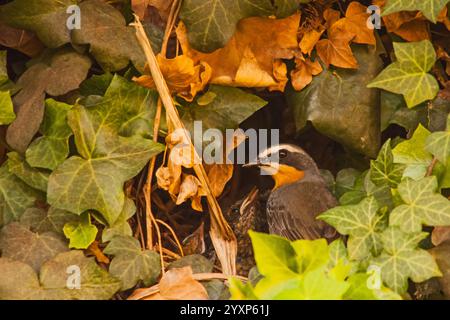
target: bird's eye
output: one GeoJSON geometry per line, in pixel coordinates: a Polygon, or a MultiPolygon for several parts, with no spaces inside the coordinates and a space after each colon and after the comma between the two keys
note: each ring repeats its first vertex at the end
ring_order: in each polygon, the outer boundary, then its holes
{"type": "Polygon", "coordinates": [[[232,213],[235,214],[235,215],[240,213],[239,207],[238,209],[237,207],[232,209],[232,213]]]}
{"type": "Polygon", "coordinates": [[[286,158],[287,156],[287,151],[285,150],[280,150],[279,153],[279,157],[282,158],[286,158]]]}

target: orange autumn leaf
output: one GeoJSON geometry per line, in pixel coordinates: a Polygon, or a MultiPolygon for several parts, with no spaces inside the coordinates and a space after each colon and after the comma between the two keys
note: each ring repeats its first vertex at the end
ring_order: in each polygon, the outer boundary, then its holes
{"type": "Polygon", "coordinates": [[[323,13],[323,17],[324,17],[326,23],[325,25],[326,29],[332,28],[330,27],[339,20],[341,15],[340,12],[331,8],[327,8],[323,13]]]}
{"type": "MultiPolygon", "coordinates": [[[[158,54],[157,59],[162,72],[171,92],[175,93],[187,101],[192,101],[198,92],[204,89],[211,77],[211,69],[207,63],[201,62],[198,64],[194,64],[194,61],[185,55],[178,56],[172,59],[168,59],[158,54]]],[[[132,79],[141,86],[154,89],[155,85],[151,76],[147,75],[142,75],[144,76],[132,79]]],[[[146,67],[146,72],[150,73],[147,69],[146,67]]]]}
{"type": "Polygon", "coordinates": [[[352,2],[348,7],[346,13],[346,17],[339,20],[332,25],[333,28],[338,28],[344,32],[354,35],[353,42],[361,44],[366,44],[375,45],[376,41],[374,31],[367,27],[367,21],[370,16],[367,12],[367,7],[357,2],[352,2]]]}
{"type": "Polygon", "coordinates": [[[327,67],[331,64],[338,67],[355,69],[358,68],[358,63],[351,50],[350,43],[354,36],[350,33],[344,32],[338,28],[331,27],[328,31],[328,39],[323,39],[318,42],[316,46],[317,52],[320,58],[327,66],[327,67]]]}
{"type": "Polygon", "coordinates": [[[306,87],[309,83],[310,84],[313,78],[313,75],[317,75],[321,73],[323,69],[318,60],[313,62],[308,58],[301,57],[296,59],[296,67],[291,73],[291,77],[292,85],[295,90],[299,91],[306,87]]]}
{"type": "Polygon", "coordinates": [[[439,15],[437,19],[437,21],[442,23],[446,26],[447,30],[449,30],[450,32],[450,20],[448,16],[448,11],[447,7],[444,7],[444,8],[439,15]]]}
{"type": "MultiPolygon", "coordinates": [[[[419,12],[400,11],[400,12],[393,13],[383,17],[383,21],[385,25],[388,32],[393,33],[399,36],[408,41],[413,42],[430,39],[429,27],[429,23],[427,19],[419,12]]],[[[385,0],[373,0],[374,4],[380,7],[383,7],[385,3],[385,0]]]]}
{"type": "MultiPolygon", "coordinates": [[[[162,277],[159,283],[159,290],[155,290],[155,293],[143,299],[144,300],[206,300],[209,298],[206,290],[200,282],[194,279],[191,267],[188,267],[169,269],[162,277]]],[[[146,289],[137,289],[134,293],[130,298],[131,298],[135,295],[139,295],[140,292],[146,289]]]]}
{"type": "Polygon", "coordinates": [[[301,15],[297,14],[284,19],[276,19],[257,17],[246,18],[239,22],[235,33],[226,46],[211,53],[203,53],[191,48],[187,38],[187,30],[183,23],[180,23],[177,29],[177,34],[184,54],[194,60],[195,64],[206,62],[212,69],[211,83],[232,86],[269,88],[269,90],[283,91],[287,80],[287,68],[281,59],[290,59],[294,57],[294,53],[298,50],[297,32],[301,15]]]}
{"type": "Polygon", "coordinates": [[[313,29],[308,31],[303,35],[303,36],[300,42],[299,46],[303,54],[307,54],[310,55],[323,33],[324,33],[325,29],[318,31],[313,29]]]}
{"type": "Polygon", "coordinates": [[[131,5],[133,12],[137,15],[138,15],[141,20],[144,19],[147,8],[149,5],[149,1],[151,0],[131,0],[131,5]]]}

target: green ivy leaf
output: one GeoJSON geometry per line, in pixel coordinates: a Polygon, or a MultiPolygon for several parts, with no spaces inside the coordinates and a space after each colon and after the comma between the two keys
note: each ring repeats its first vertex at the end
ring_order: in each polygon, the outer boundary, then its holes
{"type": "Polygon", "coordinates": [[[39,277],[33,269],[27,264],[5,258],[0,258],[0,299],[5,300],[106,300],[111,298],[120,288],[120,281],[112,276],[96,264],[93,258],[86,258],[82,251],[68,251],[60,254],[43,264],[39,273],[39,277]],[[74,268],[71,274],[66,273],[72,266],[77,266],[81,272],[81,285],[79,289],[71,289],[67,286],[70,275],[74,275],[75,270],[74,268]]]}
{"type": "Polygon", "coordinates": [[[383,287],[379,289],[369,289],[368,285],[367,285],[370,275],[365,273],[359,273],[357,274],[351,275],[348,279],[350,286],[349,290],[347,290],[344,296],[345,299],[354,300],[402,300],[400,295],[387,288],[383,287]]]}
{"type": "Polygon", "coordinates": [[[69,123],[75,135],[75,142],[80,156],[73,156],[66,160],[50,175],[48,189],[48,202],[55,207],[79,214],[89,210],[98,210],[110,225],[116,221],[123,209],[125,200],[123,185],[126,181],[134,177],[143,168],[150,158],[163,150],[163,146],[146,139],[136,136],[127,138],[116,135],[113,130],[103,124],[94,121],[83,106],[75,106],[68,114],[69,123]]]}
{"type": "MultiPolygon", "coordinates": [[[[0,7],[0,19],[10,26],[35,32],[41,41],[49,48],[58,48],[70,42],[76,46],[83,46],[88,45],[91,53],[106,71],[117,71],[126,67],[131,60],[138,69],[143,71],[145,63],[145,57],[136,39],[134,28],[127,25],[125,18],[122,13],[111,5],[100,0],[79,1],[75,0],[36,0],[31,4],[26,0],[16,0],[0,7]],[[66,11],[69,5],[79,4],[81,18],[81,28],[73,30],[67,28],[66,23],[70,16],[66,11]]],[[[151,23],[145,23],[144,27],[150,39],[155,52],[159,52],[160,36],[159,28],[151,23]]]]}
{"type": "Polygon", "coordinates": [[[99,96],[104,96],[113,79],[114,75],[108,72],[100,75],[94,75],[88,79],[85,80],[80,86],[80,93],[84,96],[96,95],[99,96]]]}
{"type": "Polygon", "coordinates": [[[267,104],[267,102],[256,96],[245,92],[239,89],[215,85],[211,85],[207,94],[216,96],[206,105],[199,104],[197,100],[201,101],[202,97],[184,107],[181,112],[181,117],[187,129],[192,133],[193,131],[194,121],[201,121],[205,130],[211,128],[216,128],[223,131],[227,129],[236,129],[238,125],[267,104]]]}
{"type": "Polygon", "coordinates": [[[130,59],[138,68],[143,69],[145,63],[145,59],[142,51],[136,39],[134,27],[126,25],[126,21],[123,14],[111,5],[100,0],[88,0],[82,2],[79,6],[81,11],[82,21],[82,27],[72,31],[71,36],[72,43],[79,45],[90,45],[90,52],[105,71],[118,71],[128,66],[130,59]]]}
{"type": "Polygon", "coordinates": [[[116,236],[111,241],[105,249],[103,253],[114,256],[111,262],[109,270],[112,275],[118,278],[122,281],[121,289],[126,290],[135,286],[139,280],[143,281],[145,285],[152,285],[160,274],[161,267],[159,255],[156,252],[148,250],[141,250],[139,241],[132,237],[116,236]]]}
{"type": "Polygon", "coordinates": [[[0,7],[0,19],[9,25],[16,28],[30,30],[34,31],[42,42],[49,48],[56,48],[70,42],[70,31],[66,26],[66,22],[70,15],[66,13],[68,6],[77,4],[78,0],[35,0],[31,2],[27,0],[16,0],[0,7]]]}
{"type": "Polygon", "coordinates": [[[351,190],[345,193],[341,196],[339,200],[340,204],[345,205],[352,205],[360,203],[364,199],[368,197],[374,197],[381,208],[386,207],[390,209],[395,205],[393,204],[391,188],[386,184],[375,185],[372,181],[370,175],[370,171],[366,171],[361,174],[355,181],[354,185],[351,190]]]}
{"type": "Polygon", "coordinates": [[[4,225],[14,220],[18,220],[27,208],[34,206],[36,200],[39,196],[35,190],[31,188],[16,176],[8,170],[8,165],[6,164],[0,167],[0,226],[4,225]]]}
{"type": "Polygon", "coordinates": [[[362,260],[372,254],[377,255],[382,248],[381,245],[380,233],[385,227],[384,217],[378,213],[379,205],[373,196],[365,199],[356,205],[340,206],[329,210],[319,216],[319,219],[323,220],[334,227],[340,234],[349,235],[347,246],[350,259],[355,260],[362,260]]]}
{"type": "Polygon", "coordinates": [[[31,187],[41,191],[46,192],[47,190],[48,180],[50,173],[33,168],[28,165],[21,155],[16,152],[9,152],[8,155],[8,160],[7,164],[10,172],[14,174],[25,183],[31,187]]]}
{"type": "Polygon", "coordinates": [[[0,91],[0,125],[6,125],[12,123],[16,118],[16,116],[14,112],[13,105],[10,95],[11,94],[7,91],[0,91]]]}
{"type": "Polygon", "coordinates": [[[383,282],[390,288],[400,294],[405,293],[408,287],[408,278],[410,278],[415,282],[422,282],[436,276],[441,276],[438,266],[430,254],[426,251],[418,248],[418,243],[426,237],[427,233],[405,233],[396,227],[390,227],[382,233],[381,237],[383,245],[383,251],[379,257],[373,259],[372,263],[381,267],[381,274],[383,282]]]}
{"type": "Polygon", "coordinates": [[[407,165],[404,174],[405,177],[409,177],[415,179],[419,179],[424,177],[428,167],[432,161],[432,155],[426,151],[426,140],[430,134],[428,130],[420,124],[414,133],[411,139],[399,143],[393,150],[394,162],[407,165]]]}
{"type": "Polygon", "coordinates": [[[311,2],[311,0],[274,0],[274,4],[276,11],[276,16],[279,18],[284,18],[289,16],[296,12],[299,8],[299,5],[311,2]]]}
{"type": "Polygon", "coordinates": [[[264,276],[268,276],[273,275],[291,277],[295,274],[294,270],[296,270],[296,254],[290,243],[287,239],[278,236],[265,234],[252,231],[248,231],[251,238],[254,252],[255,260],[257,264],[259,273],[264,276]]]}
{"type": "Polygon", "coordinates": [[[402,95],[395,94],[387,91],[381,91],[381,130],[383,131],[387,129],[390,124],[396,124],[403,127],[409,131],[414,131],[420,123],[428,125],[432,124],[432,114],[435,110],[430,110],[425,103],[419,105],[411,109],[407,107],[405,100],[402,95]]]}
{"type": "Polygon", "coordinates": [[[368,82],[382,70],[382,62],[376,49],[362,46],[354,46],[352,49],[360,65],[359,70],[325,70],[319,75],[313,78],[313,82],[300,92],[290,89],[286,90],[286,96],[289,108],[293,111],[297,132],[302,131],[310,121],[315,129],[334,140],[355,151],[369,156],[373,158],[377,155],[380,145],[380,134],[379,91],[367,88],[368,82]]]}
{"type": "Polygon", "coordinates": [[[154,90],[150,90],[139,86],[129,81],[122,77],[115,75],[112,80],[102,99],[97,103],[93,105],[89,105],[88,112],[94,116],[99,121],[115,130],[119,135],[126,136],[131,136],[137,134],[150,138],[153,131],[153,125],[158,96],[158,93],[154,90]]]}
{"type": "Polygon", "coordinates": [[[390,225],[397,226],[405,232],[418,232],[422,230],[422,224],[430,226],[450,226],[450,201],[440,194],[436,192],[438,188],[437,180],[435,176],[431,176],[417,181],[407,178],[399,185],[398,190],[401,197],[406,204],[401,205],[395,208],[390,215],[390,225]]]}
{"type": "Polygon", "coordinates": [[[63,228],[64,235],[70,240],[69,248],[82,249],[87,249],[91,243],[95,241],[98,230],[97,227],[91,224],[91,219],[89,213],[83,213],[77,221],[71,222],[66,223],[63,228]]]}
{"type": "Polygon", "coordinates": [[[442,11],[444,7],[450,0],[388,0],[383,8],[383,16],[393,13],[401,11],[421,11],[425,16],[428,19],[434,23],[436,23],[440,12],[442,11]]]}
{"type": "Polygon", "coordinates": [[[241,19],[252,16],[270,16],[273,12],[273,7],[269,0],[187,0],[183,2],[180,13],[181,20],[186,24],[188,31],[189,41],[192,46],[198,50],[206,52],[211,52],[216,49],[224,47],[235,32],[237,24],[241,19]]]}
{"type": "Polygon", "coordinates": [[[436,132],[431,134],[426,140],[425,149],[432,154],[442,163],[446,165],[450,156],[450,114],[447,119],[447,130],[443,132],[436,132]]]}
{"type": "Polygon", "coordinates": [[[72,107],[70,105],[56,101],[52,99],[47,99],[45,106],[45,113],[43,122],[40,128],[41,137],[39,137],[33,141],[26,151],[26,159],[29,164],[34,167],[43,168],[53,170],[66,159],[69,153],[69,147],[68,143],[69,137],[73,134],[67,123],[67,113],[72,107]]]}
{"type": "Polygon", "coordinates": [[[38,131],[44,118],[45,109],[45,105],[44,101],[46,93],[52,96],[60,96],[78,88],[80,84],[86,77],[91,66],[92,62],[88,56],[81,54],[70,48],[62,48],[55,51],[45,51],[22,75],[17,82],[22,88],[18,94],[14,96],[14,105],[17,111],[17,119],[8,127],[7,134],[7,142],[13,149],[24,154],[26,150],[38,131]]]}
{"type": "Polygon", "coordinates": [[[307,240],[298,240],[291,243],[291,245],[297,255],[296,259],[298,268],[298,273],[301,274],[323,267],[327,265],[330,259],[330,255],[327,241],[324,239],[319,239],[311,241],[307,240]]]}
{"type": "Polygon", "coordinates": [[[33,231],[38,233],[53,232],[60,234],[62,234],[64,225],[70,222],[78,221],[81,217],[77,215],[64,210],[57,209],[53,207],[46,209],[33,207],[25,210],[23,214],[20,219],[20,223],[25,226],[27,226],[33,231]]]}
{"type": "Polygon", "coordinates": [[[382,147],[376,160],[371,160],[370,179],[377,185],[389,184],[392,187],[396,187],[400,182],[402,178],[406,166],[404,165],[394,163],[394,158],[392,153],[391,144],[390,138],[382,147]]]}
{"type": "Polygon", "coordinates": [[[344,293],[349,289],[350,285],[344,281],[335,279],[325,273],[324,269],[317,269],[307,273],[303,278],[298,288],[289,290],[289,287],[274,298],[279,299],[311,300],[342,300],[344,293]]]}
{"type": "Polygon", "coordinates": [[[0,248],[2,252],[2,258],[7,258],[23,262],[31,266],[35,271],[39,271],[42,264],[55,256],[59,253],[67,251],[67,245],[58,235],[51,232],[40,234],[32,232],[26,227],[18,223],[10,223],[1,230],[0,235],[0,248]]]}
{"type": "Polygon", "coordinates": [[[425,101],[434,99],[439,91],[439,86],[437,81],[429,72],[433,66],[436,60],[436,55],[432,43],[428,40],[411,43],[394,43],[394,48],[397,60],[380,73],[368,86],[370,88],[380,88],[392,92],[403,95],[409,108],[412,108],[425,101]]]}
{"type": "Polygon", "coordinates": [[[347,168],[349,169],[344,169],[338,172],[336,176],[335,189],[336,190],[335,194],[337,198],[339,198],[344,194],[347,192],[352,190],[357,178],[361,175],[361,172],[357,170],[352,168],[347,168]]]}
{"type": "Polygon", "coordinates": [[[130,225],[128,221],[136,212],[136,207],[134,201],[126,197],[125,203],[123,209],[121,213],[115,222],[110,226],[105,227],[102,233],[102,241],[107,242],[111,241],[113,237],[118,236],[132,236],[132,230],[130,225]]]}

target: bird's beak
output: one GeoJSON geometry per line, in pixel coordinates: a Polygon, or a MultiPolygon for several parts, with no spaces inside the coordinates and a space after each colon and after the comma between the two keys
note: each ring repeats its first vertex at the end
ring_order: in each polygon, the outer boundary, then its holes
{"type": "Polygon", "coordinates": [[[278,173],[280,166],[281,165],[277,162],[270,162],[267,158],[267,161],[261,160],[259,157],[257,160],[243,165],[243,167],[255,167],[255,166],[260,168],[263,175],[274,175],[278,173]]]}

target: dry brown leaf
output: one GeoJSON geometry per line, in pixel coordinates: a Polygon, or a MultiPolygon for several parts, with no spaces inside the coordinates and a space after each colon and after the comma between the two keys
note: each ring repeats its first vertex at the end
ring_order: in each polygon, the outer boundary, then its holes
{"type": "Polygon", "coordinates": [[[313,62],[308,58],[299,57],[301,58],[296,58],[296,67],[291,73],[291,77],[292,85],[295,90],[299,91],[306,87],[306,86],[312,82],[313,76],[320,74],[324,70],[320,64],[317,60],[313,62]]]}
{"type": "Polygon", "coordinates": [[[211,188],[213,193],[215,197],[219,197],[222,193],[226,185],[233,175],[234,170],[234,166],[231,164],[215,164],[211,165],[206,165],[205,170],[207,171],[208,177],[211,183],[211,188]]]}
{"type": "Polygon", "coordinates": [[[431,239],[434,246],[438,246],[448,240],[450,240],[450,227],[435,227],[433,231],[432,230],[432,235],[431,239]]]}
{"type": "Polygon", "coordinates": [[[0,22],[0,45],[17,50],[31,57],[34,57],[41,53],[44,48],[44,46],[39,40],[33,33],[27,31],[14,28],[0,22]]]}
{"type": "MultiPolygon", "coordinates": [[[[191,103],[198,92],[203,90],[211,78],[211,68],[207,63],[201,62],[195,65],[192,59],[184,55],[178,56],[172,59],[168,59],[160,55],[157,56],[158,63],[171,92],[176,94],[191,103]]],[[[140,85],[149,88],[155,88],[154,82],[151,76],[147,75],[143,75],[142,77],[132,79],[140,85]]],[[[150,73],[147,67],[145,72],[150,75],[150,73]]]]}
{"type": "Polygon", "coordinates": [[[316,46],[317,52],[322,61],[327,65],[327,67],[331,64],[338,67],[355,69],[358,68],[358,63],[351,50],[350,43],[354,36],[350,33],[344,32],[340,29],[333,26],[328,30],[328,39],[323,39],[318,42],[316,46]]]}
{"type": "Polygon", "coordinates": [[[366,44],[375,45],[376,41],[374,31],[367,27],[367,21],[370,16],[367,12],[367,7],[363,5],[358,2],[352,2],[348,7],[346,13],[346,17],[339,20],[332,25],[333,28],[337,28],[341,30],[346,33],[354,35],[353,42],[361,44],[366,44]]]}
{"type": "Polygon", "coordinates": [[[323,16],[326,22],[325,26],[327,30],[328,29],[332,27],[331,26],[339,20],[341,15],[340,12],[331,8],[328,8],[324,11],[323,16]]]}
{"type": "Polygon", "coordinates": [[[205,169],[208,175],[209,180],[212,191],[215,197],[219,197],[222,193],[225,187],[228,182],[233,176],[234,168],[233,164],[227,163],[226,159],[241,143],[245,141],[247,137],[243,131],[239,130],[234,132],[232,139],[230,139],[224,147],[223,153],[224,155],[223,163],[216,163],[208,165],[205,165],[205,169]]]}
{"type": "Polygon", "coordinates": [[[183,268],[176,268],[168,270],[162,277],[159,286],[159,292],[152,295],[143,300],[208,300],[208,295],[206,290],[200,282],[194,279],[191,267],[185,267],[183,268]]]}
{"type": "Polygon", "coordinates": [[[307,31],[303,36],[300,42],[299,46],[303,54],[307,54],[310,55],[323,33],[324,33],[325,29],[319,31],[312,29],[314,30],[307,31]]]}
{"type": "MultiPolygon", "coordinates": [[[[399,36],[408,41],[413,42],[430,39],[429,24],[428,20],[419,12],[401,11],[399,12],[393,13],[383,17],[383,21],[385,25],[388,32],[397,34],[399,36]]],[[[379,7],[383,7],[385,3],[385,0],[374,0],[373,3],[379,7]]]]}
{"type": "Polygon", "coordinates": [[[257,17],[246,18],[239,22],[235,33],[226,46],[211,53],[204,53],[197,51],[190,47],[187,37],[187,30],[183,23],[180,23],[177,29],[177,35],[185,55],[193,59],[195,63],[206,62],[212,69],[211,83],[231,86],[254,87],[261,87],[283,91],[287,80],[287,69],[281,59],[290,59],[294,57],[294,53],[298,50],[297,32],[301,15],[296,14],[284,19],[276,19],[257,17]],[[227,61],[226,65],[223,61],[227,61]]]}
{"type": "Polygon", "coordinates": [[[140,19],[144,19],[147,9],[150,0],[131,0],[131,3],[132,9],[136,15],[138,15],[140,19]]]}
{"type": "Polygon", "coordinates": [[[448,17],[448,11],[447,7],[444,7],[444,8],[439,15],[437,19],[437,21],[443,23],[449,31],[450,29],[450,19],[448,17]]]}
{"type": "Polygon", "coordinates": [[[143,21],[146,16],[148,6],[151,6],[157,9],[160,16],[165,20],[168,18],[173,1],[174,0],[131,0],[132,9],[137,16],[143,21]]]}
{"type": "Polygon", "coordinates": [[[198,178],[193,175],[183,175],[182,181],[180,186],[176,204],[179,205],[183,203],[189,199],[192,199],[192,208],[197,211],[203,211],[201,203],[201,197],[207,195],[202,188],[201,183],[198,178]]]}

